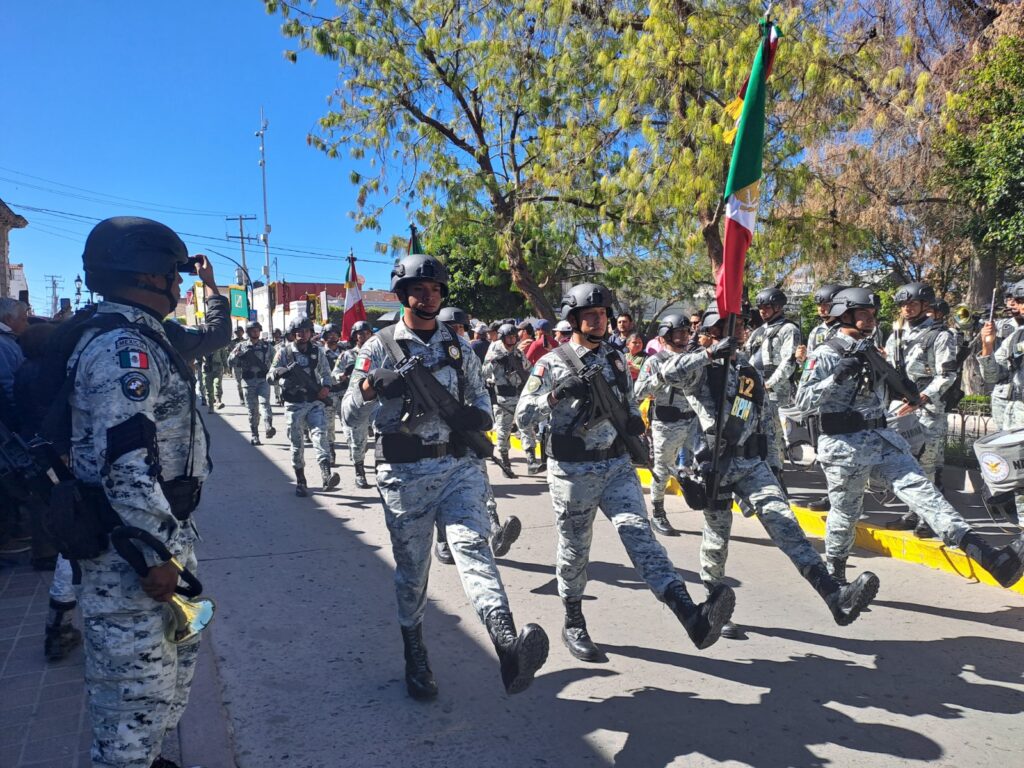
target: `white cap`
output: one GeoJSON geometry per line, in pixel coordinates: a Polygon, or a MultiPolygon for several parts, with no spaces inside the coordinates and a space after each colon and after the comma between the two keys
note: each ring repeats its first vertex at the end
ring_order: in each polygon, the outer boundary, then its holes
{"type": "Polygon", "coordinates": [[[568,321],[564,320],[557,323],[554,330],[557,332],[562,332],[571,333],[573,330],[571,325],[568,321]]]}

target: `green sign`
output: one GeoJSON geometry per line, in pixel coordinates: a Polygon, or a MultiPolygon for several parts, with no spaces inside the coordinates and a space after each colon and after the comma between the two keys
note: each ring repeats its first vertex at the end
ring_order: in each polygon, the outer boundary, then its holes
{"type": "Polygon", "coordinates": [[[249,308],[248,295],[244,288],[238,287],[229,287],[230,307],[230,316],[234,318],[239,318],[248,320],[250,315],[249,308]]]}

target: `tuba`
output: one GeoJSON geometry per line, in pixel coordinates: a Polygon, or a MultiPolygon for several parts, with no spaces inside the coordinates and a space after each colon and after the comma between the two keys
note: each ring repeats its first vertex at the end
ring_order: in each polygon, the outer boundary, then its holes
{"type": "Polygon", "coordinates": [[[179,584],[174,595],[165,604],[164,636],[172,644],[184,644],[194,639],[212,621],[216,607],[213,600],[199,597],[203,589],[199,580],[174,557],[163,543],[149,532],[136,527],[122,525],[113,529],[110,534],[111,543],[120,556],[128,562],[141,578],[147,575],[149,568],[141,551],[131,541],[137,540],[150,547],[165,563],[170,562],[177,570],[184,585],[179,584]]]}
{"type": "Polygon", "coordinates": [[[976,314],[965,304],[959,304],[950,312],[950,318],[954,326],[960,330],[968,333],[974,329],[976,321],[976,314]]]}

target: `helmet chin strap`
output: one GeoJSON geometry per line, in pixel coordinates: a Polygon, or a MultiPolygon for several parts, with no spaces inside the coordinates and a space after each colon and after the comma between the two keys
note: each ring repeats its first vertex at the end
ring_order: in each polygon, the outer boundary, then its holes
{"type": "Polygon", "coordinates": [[[144,283],[140,280],[135,282],[135,287],[146,291],[164,296],[169,302],[168,312],[172,311],[177,305],[177,299],[172,292],[171,288],[177,276],[176,272],[164,276],[166,283],[164,288],[158,288],[144,283]]]}
{"type": "Polygon", "coordinates": [[[436,318],[439,314],[440,310],[429,312],[422,309],[418,308],[411,308],[412,312],[418,317],[425,320],[431,320],[436,318]]]}

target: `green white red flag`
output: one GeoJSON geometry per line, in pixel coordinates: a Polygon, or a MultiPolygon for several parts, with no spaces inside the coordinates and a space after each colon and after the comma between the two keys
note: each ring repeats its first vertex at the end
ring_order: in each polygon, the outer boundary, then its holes
{"type": "Polygon", "coordinates": [[[755,56],[750,75],[744,84],[737,99],[727,107],[727,112],[735,117],[738,112],[738,121],[735,132],[730,131],[726,136],[727,140],[735,134],[735,142],[724,196],[726,208],[725,219],[723,264],[717,276],[716,298],[720,316],[724,318],[730,314],[740,314],[742,310],[743,280],[746,254],[755,230],[762,173],[765,124],[766,82],[772,68],[780,34],[774,24],[768,19],[761,22],[762,39],[755,56]]]}
{"type": "Polygon", "coordinates": [[[342,329],[341,338],[345,341],[349,341],[352,327],[356,322],[367,319],[365,308],[362,300],[360,284],[355,265],[356,260],[351,251],[348,258],[349,268],[345,286],[345,301],[342,322],[342,329]]]}

